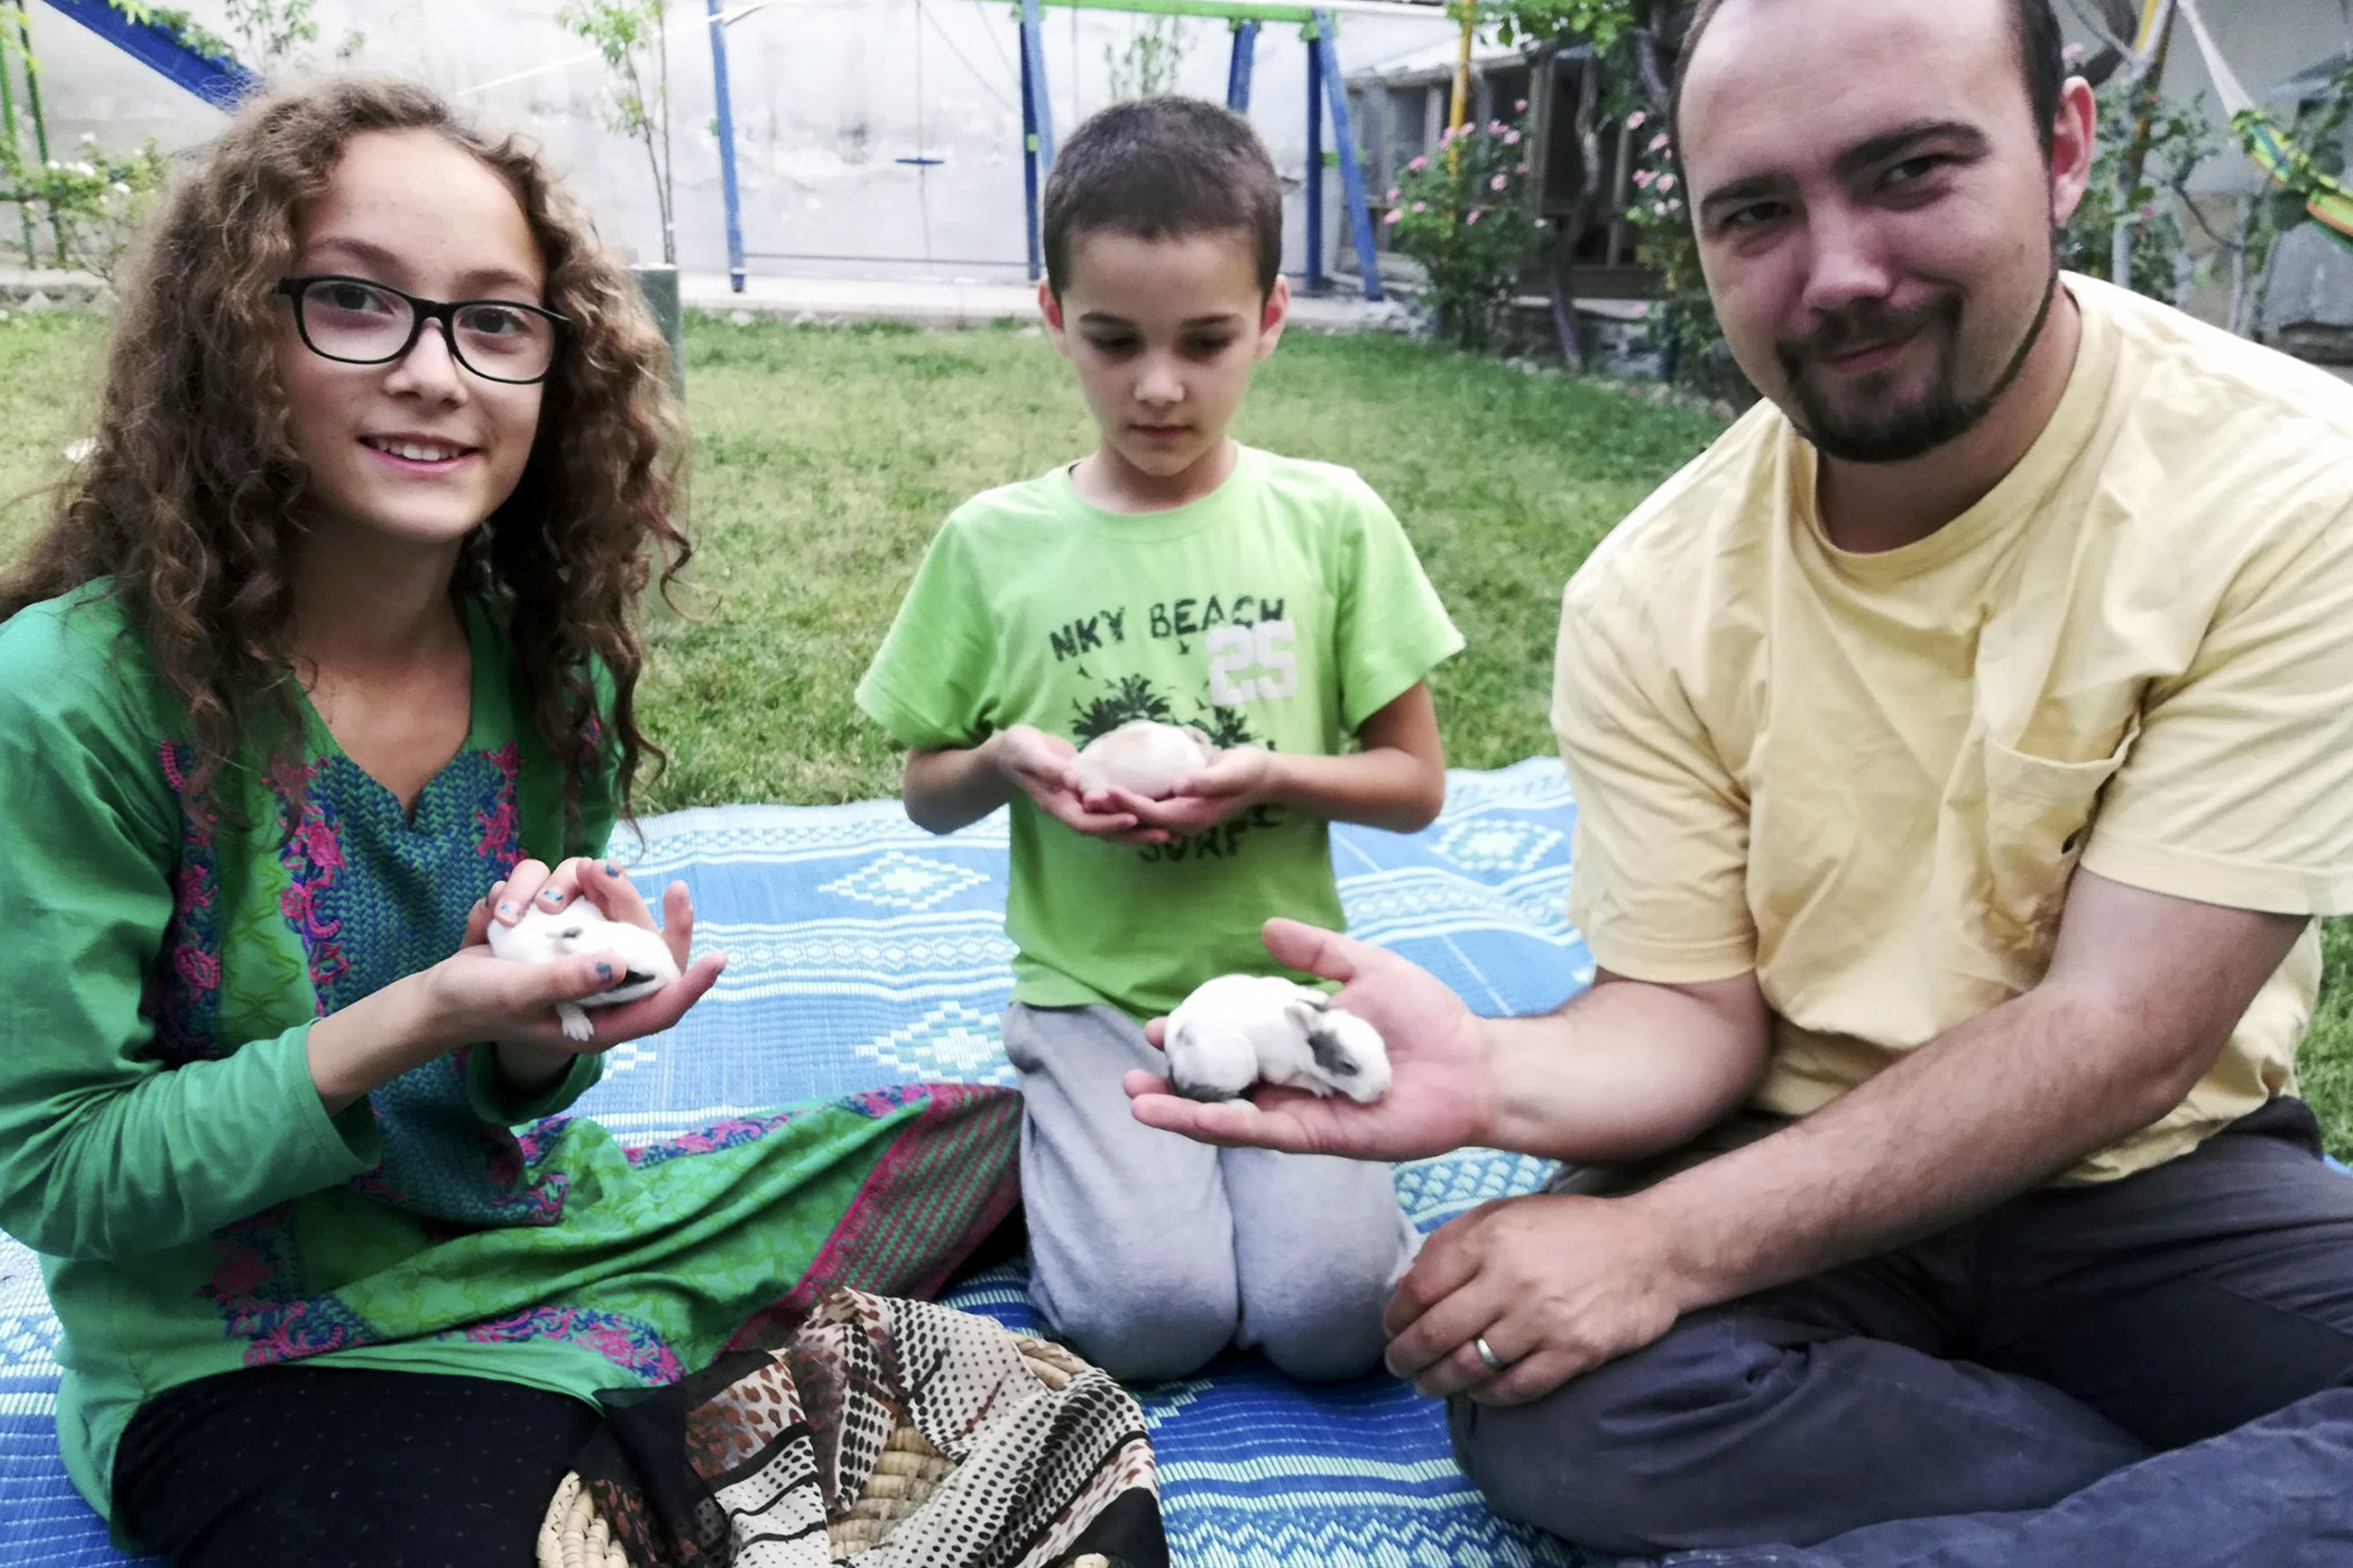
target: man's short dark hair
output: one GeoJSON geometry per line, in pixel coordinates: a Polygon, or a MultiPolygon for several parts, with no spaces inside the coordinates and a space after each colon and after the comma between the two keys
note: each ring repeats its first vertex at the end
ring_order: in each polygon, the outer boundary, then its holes
{"type": "MultiPolygon", "coordinates": [[[[2047,165],[2054,153],[2054,119],[2066,74],[2060,24],[2050,0],[2009,0],[2013,32],[2039,141],[2047,165]]],[[[1680,112],[1686,74],[1702,34],[1726,0],[1702,0],[1683,38],[1672,76],[1668,110],[1668,130],[1679,165],[1681,161],[1680,112]]]]}
{"type": "Polygon", "coordinates": [[[1089,117],[1060,148],[1042,200],[1043,248],[1050,286],[1058,300],[1069,283],[1071,254],[1078,239],[1107,230],[1150,241],[1219,233],[1241,235],[1251,247],[1262,297],[1271,292],[1281,267],[1282,187],[1268,152],[1246,120],[1220,105],[1182,96],[1157,96],[1112,105],[1089,117]]]}

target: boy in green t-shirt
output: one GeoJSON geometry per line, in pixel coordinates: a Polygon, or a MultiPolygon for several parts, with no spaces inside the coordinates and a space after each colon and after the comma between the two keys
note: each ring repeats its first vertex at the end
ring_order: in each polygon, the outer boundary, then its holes
{"type": "Polygon", "coordinates": [[[1417,1244],[1383,1164],[1207,1147],[1135,1122],[1121,1081],[1128,1068],[1162,1068],[1140,1026],[1219,973],[1279,973],[1257,938],[1267,916],[1342,923],[1327,829],[1333,818],[1411,832],[1431,821],[1443,799],[1443,753],[1424,676],[1462,645],[1391,512],[1352,470],[1238,447],[1226,428],[1285,321],[1279,176],[1245,121],[1208,102],[1165,97],[1114,106],[1088,120],[1062,148],[1046,192],[1042,312],[1103,434],[1092,454],[1035,479],[984,493],[955,510],[934,543],[857,695],[860,706],[909,748],[902,790],[911,818],[945,833],[1010,803],[1012,872],[1006,925],[1018,950],[1004,1039],[1026,1095],[1021,1173],[1032,1252],[1031,1298],[1047,1324],[1106,1372],[1132,1380],[1183,1376],[1236,1342],[1301,1378],[1352,1377],[1379,1362],[1384,1302],[1417,1244]],[[1072,762],[1079,745],[1134,718],[1198,726],[1220,751],[1166,800],[1081,790],[1072,762]]]}

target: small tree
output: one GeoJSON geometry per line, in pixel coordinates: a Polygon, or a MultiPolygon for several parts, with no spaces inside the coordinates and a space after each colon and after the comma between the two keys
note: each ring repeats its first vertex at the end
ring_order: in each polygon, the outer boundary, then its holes
{"type": "Polygon", "coordinates": [[[1524,272],[1538,255],[1543,235],[1531,196],[1527,147],[1522,131],[1498,121],[1446,132],[1434,153],[1413,160],[1387,197],[1391,207],[1386,218],[1397,250],[1420,262],[1429,277],[1427,298],[1441,332],[1467,349],[1482,350],[1493,343],[1524,272]]]}
{"type": "MultiPolygon", "coordinates": [[[[2203,223],[2186,188],[2192,174],[2215,151],[2213,128],[2199,100],[2179,105],[2160,94],[2154,71],[2113,76],[2099,93],[2100,143],[2084,195],[2062,234],[2062,259],[2068,267],[2103,276],[2144,294],[2181,305],[2203,269],[2191,261],[2186,222],[2203,223]]],[[[2220,247],[2232,243],[2221,235],[2211,236],[2220,247]]]]}
{"type": "Polygon", "coordinates": [[[1191,45],[1184,27],[1185,17],[1171,16],[1147,17],[1134,29],[1124,51],[1116,56],[1108,43],[1103,49],[1111,100],[1118,101],[1154,96],[1176,90],[1182,62],[1191,45]]]}
{"type": "MultiPolygon", "coordinates": [[[[17,207],[19,245],[26,265],[84,269],[110,281],[168,176],[168,163],[153,140],[135,152],[109,153],[94,135],[85,134],[71,158],[58,158],[49,143],[40,89],[41,67],[32,49],[29,18],[25,0],[0,0],[0,202],[17,207]],[[38,235],[47,233],[46,255],[38,235]]],[[[228,47],[184,18],[129,0],[109,0],[128,19],[166,27],[196,51],[216,58],[227,57],[228,47]]]]}
{"type": "MultiPolygon", "coordinates": [[[[281,66],[306,68],[313,63],[307,47],[319,42],[320,32],[313,0],[223,0],[229,25],[242,44],[241,58],[268,76],[281,66]]],[[[355,31],[347,33],[333,53],[337,63],[348,63],[357,56],[364,44],[364,36],[355,31]]]]}
{"type": "Polygon", "coordinates": [[[664,263],[676,263],[665,0],[573,0],[558,12],[558,24],[596,47],[608,71],[607,128],[640,141],[646,150],[655,188],[664,263]]]}
{"type": "MultiPolygon", "coordinates": [[[[2348,57],[2316,97],[2300,103],[2280,137],[2285,157],[2265,194],[2250,203],[2240,226],[2238,249],[2232,256],[2232,330],[2248,331],[2262,313],[2265,264],[2271,244],[2281,232],[2307,221],[2306,205],[2315,200],[2348,193],[2348,125],[2353,125],[2353,57],[2348,57]]],[[[2260,114],[2249,110],[2232,117],[2232,126],[2242,138],[2252,135],[2260,114]]]]}

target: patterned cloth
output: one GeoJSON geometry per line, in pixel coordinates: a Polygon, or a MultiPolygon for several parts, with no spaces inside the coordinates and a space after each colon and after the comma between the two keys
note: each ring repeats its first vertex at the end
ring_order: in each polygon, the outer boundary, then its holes
{"type": "MultiPolygon", "coordinates": [[[[835,1561],[884,1562],[905,1568],[1039,1568],[1092,1552],[1123,1568],[1166,1568],[1150,1446],[1136,1402],[1109,1376],[1046,1342],[1023,1338],[984,1318],[931,1304],[842,1290],[828,1298],[786,1344],[772,1352],[739,1352],[665,1392],[628,1398],[578,1468],[598,1513],[639,1568],[822,1568],[835,1561]],[[682,1468],[692,1474],[666,1509],[657,1473],[682,1468]]],[[[543,1540],[541,1562],[570,1560],[543,1540]]]]}
{"type": "MultiPolygon", "coordinates": [[[[722,806],[646,819],[642,846],[623,830],[613,847],[649,891],[677,877],[693,890],[701,941],[730,953],[727,973],[676,1031],[612,1050],[604,1079],[577,1106],[630,1148],[654,1144],[731,1116],[893,1084],[954,1079],[1010,1086],[997,1022],[1012,984],[1002,925],[1007,826],[1001,814],[944,839],[915,829],[894,801],[818,808],[722,806]]],[[[1210,1568],[1270,1568],[1275,1564],[1575,1563],[1582,1560],[1493,1516],[1451,1459],[1440,1407],[1389,1378],[1303,1388],[1251,1358],[1228,1357],[1198,1378],[1136,1390],[1156,1458],[1171,1560],[1210,1568]]],[[[1442,816],[1412,837],[1343,826],[1334,832],[1335,863],[1352,931],[1425,965],[1490,1016],[1549,1010],[1590,980],[1592,961],[1564,915],[1574,809],[1557,761],[1539,758],[1493,773],[1454,772],[1442,816]]],[[[63,1479],[51,1426],[56,1331],[28,1255],[0,1242],[0,1563],[89,1568],[123,1562],[63,1479]]],[[[1467,1151],[1397,1168],[1399,1199],[1424,1231],[1490,1198],[1535,1189],[1549,1168],[1525,1157],[1467,1151]]],[[[987,1270],[943,1297],[944,1302],[1032,1331],[1019,1263],[987,1270]]]]}

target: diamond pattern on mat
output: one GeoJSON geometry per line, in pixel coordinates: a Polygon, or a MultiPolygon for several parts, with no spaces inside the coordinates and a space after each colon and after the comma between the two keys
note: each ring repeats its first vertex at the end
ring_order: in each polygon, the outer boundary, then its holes
{"type": "Polygon", "coordinates": [[[988,880],[987,874],[955,862],[923,858],[893,850],[863,866],[851,874],[822,885],[818,890],[881,907],[922,910],[988,880]]]}
{"type": "Polygon", "coordinates": [[[45,1316],[0,1318],[0,1375],[19,1375],[29,1373],[56,1373],[58,1370],[55,1353],[62,1331],[55,1317],[45,1316]]]}
{"type": "Polygon", "coordinates": [[[1531,1156],[1487,1151],[1466,1151],[1397,1167],[1395,1177],[1398,1199],[1409,1215],[1419,1221],[1433,1215],[1449,1215],[1487,1200],[1535,1192],[1553,1170],[1552,1163],[1531,1156]]]}
{"type": "Polygon", "coordinates": [[[909,1075],[916,1081],[944,1079],[1012,1086],[1018,1076],[1004,1052],[998,1018],[952,1000],[931,1010],[913,1025],[854,1047],[856,1055],[909,1075]]]}
{"type": "Polygon", "coordinates": [[[1563,837],[1558,830],[1533,823],[1475,817],[1457,824],[1445,832],[1435,846],[1435,852],[1472,870],[1519,872],[1536,865],[1563,837]]]}
{"type": "Polygon", "coordinates": [[[607,1077],[657,1061],[659,1054],[637,1040],[628,1040],[605,1051],[604,1073],[607,1077]]]}
{"type": "Polygon", "coordinates": [[[1134,1393],[1144,1412],[1146,1428],[1156,1428],[1187,1406],[1195,1404],[1212,1385],[1208,1379],[1189,1378],[1172,1382],[1142,1386],[1134,1393]]]}

